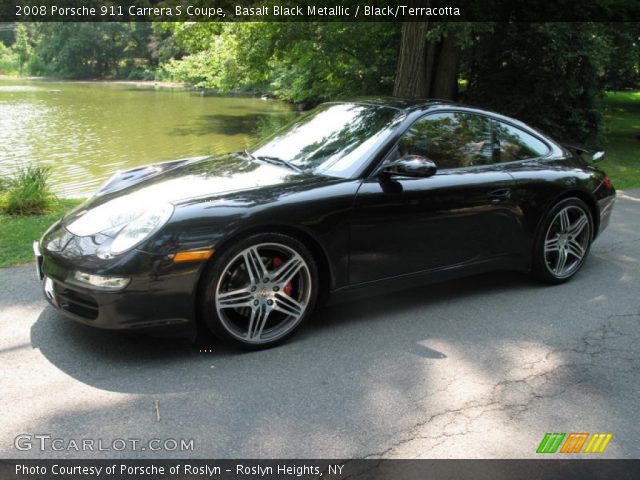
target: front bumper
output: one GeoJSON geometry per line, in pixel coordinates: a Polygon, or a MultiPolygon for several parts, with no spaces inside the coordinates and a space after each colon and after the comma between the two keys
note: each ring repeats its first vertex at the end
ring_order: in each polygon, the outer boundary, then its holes
{"type": "MultiPolygon", "coordinates": [[[[103,329],[144,331],[165,335],[195,337],[196,331],[196,322],[195,295],[201,264],[196,264],[180,266],[164,265],[162,261],[149,254],[142,252],[132,252],[129,259],[118,268],[126,270],[139,269],[130,275],[131,281],[127,287],[118,291],[103,291],[93,288],[87,288],[70,281],[78,267],[70,260],[34,246],[37,269],[41,279],[44,296],[50,304],[66,317],[83,324],[103,329]]],[[[95,274],[105,274],[101,269],[96,269],[95,274]]]]}

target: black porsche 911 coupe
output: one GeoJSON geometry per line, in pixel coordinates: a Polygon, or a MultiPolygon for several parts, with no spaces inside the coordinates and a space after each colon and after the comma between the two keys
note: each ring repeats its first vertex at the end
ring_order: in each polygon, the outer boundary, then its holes
{"type": "Polygon", "coordinates": [[[498,269],[531,272],[545,282],[560,283],[570,279],[582,267],[594,238],[607,226],[616,194],[609,177],[591,164],[604,156],[560,144],[516,120],[495,113],[444,102],[380,99],[323,104],[247,152],[172,161],[118,172],[89,199],[52,226],[34,247],[46,299],[63,314],[87,325],[108,329],[151,330],[194,336],[199,328],[213,332],[218,338],[246,348],[270,347],[286,339],[309,317],[318,301],[343,298],[363,292],[384,291],[498,269]]]}

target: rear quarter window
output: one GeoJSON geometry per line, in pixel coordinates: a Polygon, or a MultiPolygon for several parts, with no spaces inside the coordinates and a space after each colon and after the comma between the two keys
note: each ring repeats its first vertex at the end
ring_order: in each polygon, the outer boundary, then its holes
{"type": "Polygon", "coordinates": [[[546,155],[549,151],[548,146],[542,141],[530,134],[518,128],[499,121],[495,121],[495,133],[499,148],[499,152],[500,162],[507,162],[541,157],[546,155]]]}

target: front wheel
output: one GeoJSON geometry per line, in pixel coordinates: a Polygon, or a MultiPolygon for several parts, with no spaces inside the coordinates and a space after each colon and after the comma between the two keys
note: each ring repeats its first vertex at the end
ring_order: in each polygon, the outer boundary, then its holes
{"type": "Polygon", "coordinates": [[[203,285],[205,289],[201,313],[206,324],[213,333],[222,340],[247,349],[267,348],[283,341],[291,335],[312,312],[318,293],[318,270],[313,257],[305,246],[295,238],[279,234],[256,234],[224,251],[206,273],[203,285]]]}
{"type": "Polygon", "coordinates": [[[534,246],[533,259],[533,271],[536,277],[546,282],[555,284],[565,282],[574,276],[582,266],[588,254],[593,236],[593,220],[589,207],[581,200],[577,198],[569,198],[561,201],[551,209],[540,229],[534,246]]]}

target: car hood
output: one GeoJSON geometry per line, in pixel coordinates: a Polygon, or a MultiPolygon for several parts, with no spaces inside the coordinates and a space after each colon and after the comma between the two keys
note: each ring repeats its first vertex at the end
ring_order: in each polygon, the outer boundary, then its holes
{"type": "Polygon", "coordinates": [[[124,208],[143,205],[155,205],[163,203],[171,203],[176,204],[215,197],[225,193],[250,190],[277,185],[298,183],[320,178],[316,175],[296,172],[283,166],[274,165],[259,161],[252,161],[241,155],[232,154],[184,159],[141,167],[117,173],[110,179],[88,200],[68,214],[64,219],[65,224],[69,223],[79,216],[106,203],[120,203],[124,208]]]}
{"type": "Polygon", "coordinates": [[[163,204],[170,203],[176,205],[213,200],[239,192],[260,202],[268,201],[268,196],[258,193],[271,187],[281,190],[283,186],[288,190],[304,189],[306,184],[331,181],[329,177],[297,172],[286,167],[267,163],[257,160],[250,160],[242,155],[228,154],[223,155],[185,159],[142,167],[117,173],[89,199],[67,214],[62,220],[62,225],[68,228],[73,222],[76,228],[69,229],[75,232],[87,230],[79,229],[76,220],[94,210],[96,215],[91,217],[91,223],[110,224],[108,217],[118,219],[134,215],[134,212],[147,211],[163,204]]]}
{"type": "Polygon", "coordinates": [[[297,181],[310,175],[299,173],[282,166],[274,165],[259,161],[252,161],[242,155],[234,154],[184,159],[141,167],[118,173],[96,192],[93,198],[98,200],[127,195],[139,200],[150,199],[154,201],[175,203],[200,197],[297,181]]]}

